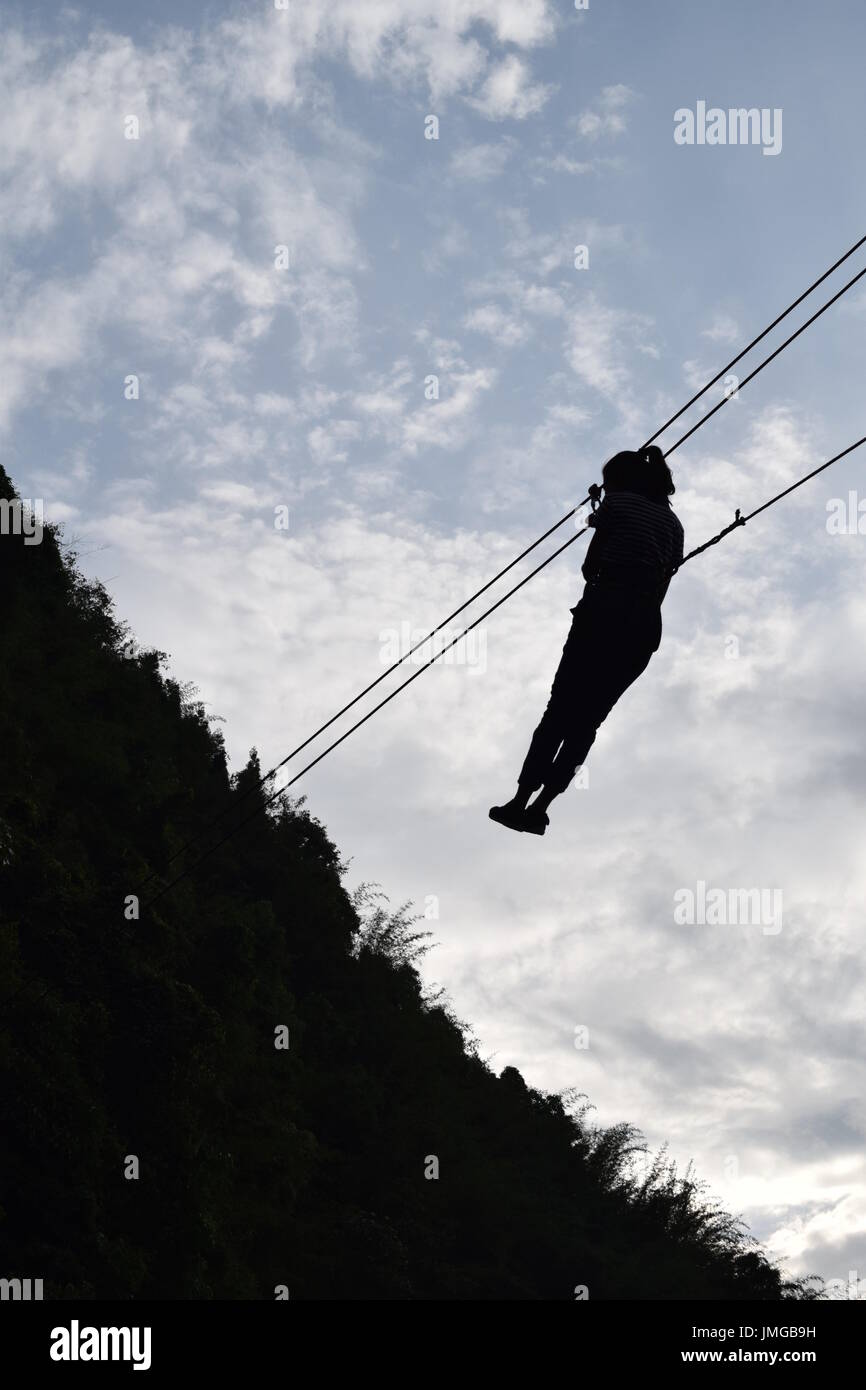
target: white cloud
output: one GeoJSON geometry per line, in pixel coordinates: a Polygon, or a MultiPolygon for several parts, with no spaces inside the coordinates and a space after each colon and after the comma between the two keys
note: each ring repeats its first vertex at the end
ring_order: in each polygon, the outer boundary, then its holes
{"type": "Polygon", "coordinates": [[[482,367],[468,372],[451,372],[442,384],[439,400],[427,401],[405,419],[403,431],[403,444],[407,452],[414,454],[421,448],[457,449],[468,439],[474,426],[474,417],[482,395],[493,387],[497,375],[495,369],[482,367]]]}
{"type": "Polygon", "coordinates": [[[533,83],[527,64],[516,55],[510,54],[488,76],[478,97],[469,99],[469,104],[481,114],[492,121],[510,118],[521,120],[540,111],[554,90],[551,85],[533,83]]]}
{"type": "Polygon", "coordinates": [[[636,94],[623,83],[602,88],[598,109],[587,109],[581,113],[576,122],[577,131],[582,137],[593,140],[603,136],[615,137],[624,133],[627,128],[626,111],[636,94]]]}
{"type": "Polygon", "coordinates": [[[247,485],[228,480],[208,484],[201,489],[201,496],[207,499],[230,506],[242,511],[258,509],[261,505],[261,501],[255,489],[247,485]]]}
{"type": "MultiPolygon", "coordinates": [[[[513,53],[493,67],[477,35],[479,23],[497,40],[528,48],[550,41],[553,17],[545,0],[520,5],[471,0],[435,13],[415,0],[393,0],[375,7],[314,2],[223,21],[204,30],[198,48],[191,32],[156,30],[149,46],[97,29],[77,48],[66,38],[26,39],[13,31],[7,39],[0,80],[9,94],[0,113],[0,170],[5,176],[0,221],[8,238],[47,234],[73,201],[84,214],[98,208],[116,224],[97,239],[97,252],[88,271],[76,280],[44,278],[28,295],[18,295],[14,361],[0,362],[0,421],[8,424],[16,407],[44,390],[45,371],[92,357],[100,334],[119,318],[165,344],[193,346],[201,368],[230,370],[242,364],[247,346],[268,331],[277,308],[288,308],[299,322],[298,358],[307,369],[330,350],[352,351],[358,304],[350,276],[364,267],[348,214],[363,192],[363,174],[319,157],[299,156],[269,131],[253,137],[250,123],[235,127],[240,146],[231,162],[216,156],[214,139],[227,101],[234,106],[317,104],[320,139],[370,156],[360,137],[335,126],[328,93],[313,77],[319,59],[341,57],[364,79],[427,84],[431,95],[467,94],[484,74],[479,104],[489,118],[519,117],[539,108],[546,92],[531,82],[526,62],[513,53]],[[212,319],[230,297],[246,311],[231,340],[219,341],[200,316],[193,339],[184,305],[207,294],[212,319]],[[238,204],[248,204],[258,225],[258,245],[241,248],[238,204]],[[290,248],[291,268],[281,279],[273,264],[274,247],[282,242],[290,248]],[[127,117],[138,120],[138,139],[125,139],[127,117]],[[220,224],[219,232],[194,224],[206,217],[220,224]],[[39,328],[47,317],[58,329],[50,336],[39,328]]],[[[477,157],[467,150],[454,167],[468,173],[477,157]]]]}
{"type": "Polygon", "coordinates": [[[16,407],[45,393],[50,371],[92,361],[105,331],[123,325],[201,370],[229,372],[245,362],[250,346],[266,333],[278,308],[294,314],[298,325],[297,356],[307,367],[327,351],[352,349],[358,308],[349,275],[362,265],[349,213],[362,194],[363,180],[357,169],[347,172],[336,187],[328,157],[299,157],[269,135],[249,136],[243,159],[222,160],[214,144],[215,113],[201,67],[195,66],[188,44],[170,41],[139,50],[129,40],[102,33],[78,51],[47,43],[10,50],[20,84],[0,115],[7,180],[0,204],[6,237],[48,233],[62,213],[77,204],[101,215],[88,268],[77,275],[43,273],[37,282],[22,276],[6,280],[3,306],[9,329],[0,350],[0,421],[8,425],[16,407]],[[123,116],[131,111],[141,116],[140,140],[123,139],[123,116]],[[231,333],[213,331],[229,304],[241,312],[231,333]],[[275,270],[274,247],[281,243],[291,246],[291,269],[275,270]],[[237,202],[245,202],[250,214],[245,230],[237,226],[237,202]],[[220,231],[195,224],[216,217],[220,231]]]}
{"type": "Polygon", "coordinates": [[[555,173],[565,173],[573,175],[582,175],[595,172],[598,166],[595,161],[583,161],[575,160],[561,153],[551,158],[539,160],[541,166],[555,173]]]}
{"type": "Polygon", "coordinates": [[[326,425],[316,426],[308,433],[307,440],[311,455],[316,464],[345,462],[349,455],[346,446],[360,437],[361,431],[357,422],[349,419],[334,419],[326,425]]]}
{"type": "MultiPolygon", "coordinates": [[[[305,98],[312,65],[322,57],[344,61],[362,79],[425,87],[432,103],[471,92],[488,67],[489,51],[481,37],[485,28],[498,44],[510,43],[526,50],[550,41],[554,32],[554,10],[547,0],[463,0],[432,9],[427,0],[378,0],[375,5],[359,5],[353,0],[309,0],[282,13],[272,11],[259,18],[226,21],[218,26],[208,51],[211,80],[229,100],[262,100],[271,105],[299,105],[305,98]]],[[[539,98],[538,92],[523,75],[495,83],[491,106],[502,108],[502,115],[526,114],[518,108],[539,98]]]]}
{"type": "Polygon", "coordinates": [[[571,263],[573,242],[564,231],[552,231],[534,232],[526,209],[518,207],[505,207],[499,216],[507,230],[507,238],[504,249],[510,259],[530,262],[540,275],[547,276],[554,270],[571,263]]]}
{"type": "Polygon", "coordinates": [[[702,335],[715,342],[730,343],[737,343],[741,337],[739,328],[735,320],[730,315],[718,314],[709,328],[702,330],[702,335]]]}
{"type": "Polygon", "coordinates": [[[632,364],[635,350],[656,351],[647,340],[652,328],[650,321],[644,316],[605,305],[596,296],[590,296],[570,315],[565,346],[566,357],[573,372],[588,386],[615,404],[625,420],[630,423],[634,416],[634,403],[631,397],[632,364]]]}
{"type": "Polygon", "coordinates": [[[558,404],[548,408],[544,422],[533,431],[531,444],[532,450],[542,453],[562,446],[565,441],[579,437],[579,432],[590,420],[590,413],[585,409],[576,405],[558,404]]]}
{"type": "Polygon", "coordinates": [[[480,306],[469,313],[463,321],[466,329],[487,335],[495,341],[506,347],[513,347],[524,343],[532,333],[529,325],[515,316],[507,313],[499,306],[493,303],[480,306]]]}
{"type": "Polygon", "coordinates": [[[481,144],[466,146],[458,150],[451,159],[450,168],[455,177],[475,183],[497,179],[502,173],[512,152],[512,147],[504,141],[497,144],[481,144]]]}

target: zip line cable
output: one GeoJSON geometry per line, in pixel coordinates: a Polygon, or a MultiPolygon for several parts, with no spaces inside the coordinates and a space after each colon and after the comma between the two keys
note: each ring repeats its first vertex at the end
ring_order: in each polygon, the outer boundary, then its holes
{"type": "MultiPolygon", "coordinates": [[[[487,591],[591,500],[590,493],[444,619],[334,714],[242,794],[242,799],[263,786],[272,777],[440,632],[478,598],[487,591]]],[[[816,280],[711,379],[678,411],[645,442],[642,448],[646,448],[760,342],[842,264],[866,242],[864,235],[816,280]]],[[[845,285],[842,289],[739,384],[738,390],[752,379],[865,274],[865,270],[845,285]]],[[[234,807],[228,806],[172,853],[166,863],[167,869],[210,829],[221,821],[234,807]]],[[[671,454],[732,397],[725,396],[668,450],[666,456],[671,454]]],[[[139,892],[159,875],[153,869],[139,886],[139,892]]]]}
{"type": "MultiPolygon", "coordinates": [[[[740,390],[771,362],[866,274],[866,267],[850,280],[829,300],[781,344],[748,375],[738,385],[737,390],[740,390]]],[[[683,435],[675,443],[666,453],[666,458],[688,439],[709,419],[733,397],[725,394],[710,410],[683,435]]]]}
{"type": "Polygon", "coordinates": [[[655,441],[667,428],[683,415],[710,387],[714,385],[760,342],[841,265],[862,246],[866,243],[866,236],[862,237],[817,279],[775,319],[723,368],[678,411],[645,442],[644,448],[655,441]]]}
{"type": "MultiPolygon", "coordinates": [[[[204,852],[197,860],[167,884],[144,905],[144,910],[152,906],[231,838],[235,832],[243,828],[278,799],[283,797],[291,786],[386,704],[476,626],[499,607],[584,533],[589,528],[583,528],[556,550],[481,616],[468,626],[460,636],[434,656],[303,769],[281,789],[273,794],[217,843],[204,852]]],[[[819,474],[866,443],[865,435],[787,487],[742,518],[738,509],[733,523],[685,556],[673,573],[677,573],[685,563],[721,541],[725,536],[766,510],[819,474]]],[[[14,991],[0,1002],[0,1007],[6,1008],[24,992],[37,976],[31,976],[14,991]]],[[[55,987],[55,982],[49,982],[40,994],[34,997],[33,1004],[37,1003],[55,987]]],[[[8,1031],[9,1023],[4,1023],[0,1032],[8,1031]]]]}
{"type": "Polygon", "coordinates": [[[674,574],[687,562],[718,543],[731,532],[749,521],[856,449],[866,443],[866,434],[854,443],[808,473],[745,516],[741,516],[739,508],[735,514],[735,520],[715,536],[687,554],[675,569],[674,574]]]}
{"type": "MultiPolygon", "coordinates": [[[[143,906],[142,911],[149,909],[188,875],[274,802],[283,797],[292,786],[431,666],[446,652],[454,646],[578,539],[589,528],[585,527],[552,553],[494,604],[465,628],[463,632],[439,652],[433,656],[302,769],[279,790],[274,793],[216,843],[148,900],[143,906]]],[[[866,443],[866,435],[855,442],[744,517],[737,512],[735,522],[684,558],[677,569],[695,556],[718,542],[726,535],[767,509],[812,478],[866,443]]]]}

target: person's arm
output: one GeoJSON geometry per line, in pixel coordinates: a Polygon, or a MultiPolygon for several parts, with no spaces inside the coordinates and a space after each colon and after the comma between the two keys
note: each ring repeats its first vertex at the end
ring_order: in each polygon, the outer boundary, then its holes
{"type": "Polygon", "coordinates": [[[683,559],[684,553],[684,531],[680,524],[677,529],[677,539],[673,548],[673,564],[668,570],[659,593],[659,606],[663,602],[673,576],[683,559]]]}
{"type": "Polygon", "coordinates": [[[596,510],[587,517],[587,527],[591,529],[593,533],[581,568],[585,579],[594,578],[598,573],[604,547],[604,537],[610,523],[612,507],[606,497],[596,510]]]}
{"type": "Polygon", "coordinates": [[[587,516],[587,526],[598,532],[602,532],[610,525],[614,509],[609,497],[605,496],[598,507],[587,516]]]}
{"type": "Polygon", "coordinates": [[[596,531],[592,536],[581,568],[584,579],[588,580],[597,576],[601,562],[602,538],[596,531]]]}

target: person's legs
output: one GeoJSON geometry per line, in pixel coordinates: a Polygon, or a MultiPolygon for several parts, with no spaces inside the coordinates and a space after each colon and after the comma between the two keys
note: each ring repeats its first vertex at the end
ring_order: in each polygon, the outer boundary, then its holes
{"type": "Polygon", "coordinates": [[[552,801],[564,790],[546,783],[539,789],[538,794],[527,809],[531,811],[533,815],[546,816],[552,801]]]}
{"type": "Polygon", "coordinates": [[[545,783],[570,724],[570,710],[578,680],[580,662],[578,648],[588,635],[587,611],[582,603],[575,608],[573,620],[552,685],[548,703],[540,721],[534,732],[518,780],[518,792],[514,800],[525,806],[532,795],[545,783]]]}
{"type": "Polygon", "coordinates": [[[511,828],[524,829],[523,821],[530,798],[543,786],[545,779],[553,765],[567,727],[567,710],[559,693],[555,699],[552,695],[544,714],[532,737],[531,744],[518,780],[517,790],[512,798],[502,806],[490,808],[491,818],[511,828]]]}
{"type": "MultiPolygon", "coordinates": [[[[569,713],[570,725],[565,730],[565,736],[535,797],[527,806],[527,812],[533,822],[547,826],[547,811],[554,799],[565,791],[584,762],[595,738],[596,731],[591,710],[596,702],[583,699],[576,701],[569,713]]],[[[594,675],[589,672],[586,677],[587,685],[595,685],[594,675]]],[[[585,694],[589,696],[593,693],[586,689],[585,694]]]]}
{"type": "Polygon", "coordinates": [[[546,814],[552,800],[569,786],[579,768],[583,765],[594,742],[597,731],[619,699],[648,666],[653,650],[649,642],[639,638],[636,642],[627,638],[624,646],[608,645],[607,652],[599,654],[585,675],[570,711],[569,726],[539,795],[528,809],[546,814]]]}
{"type": "Polygon", "coordinates": [[[577,771],[584,763],[595,740],[597,731],[623,693],[642,674],[660,643],[661,625],[657,608],[627,595],[612,594],[597,595],[588,613],[587,632],[593,639],[585,644],[587,657],[579,679],[573,682],[563,738],[538,794],[528,807],[526,815],[536,828],[547,825],[547,813],[553,800],[569,786],[577,771]]]}
{"type": "Polygon", "coordinates": [[[546,710],[535,731],[519,778],[517,794],[503,807],[491,808],[491,817],[513,828],[543,834],[548,823],[547,813],[554,798],[565,791],[588,756],[598,729],[620,697],[646,668],[659,643],[660,623],[657,611],[635,603],[630,596],[594,595],[583,598],[574,611],[574,621],[565,645],[546,710]]]}
{"type": "MultiPolygon", "coordinates": [[[[577,670],[577,648],[586,630],[586,616],[580,603],[575,610],[572,625],[565,643],[545,711],[533,735],[518,781],[517,791],[510,801],[501,806],[492,807],[489,813],[492,819],[512,829],[526,830],[525,815],[529,800],[544,784],[568,728],[569,712],[577,670]]],[[[539,823],[536,833],[543,833],[547,821],[545,816],[539,823]]]]}

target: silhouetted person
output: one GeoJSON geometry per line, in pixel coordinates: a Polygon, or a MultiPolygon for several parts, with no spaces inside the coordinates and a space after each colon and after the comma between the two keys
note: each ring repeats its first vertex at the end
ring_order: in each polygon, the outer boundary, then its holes
{"type": "Polygon", "coordinates": [[[616,454],[603,467],[604,499],[587,521],[594,531],[582,568],[586,582],[583,596],[572,612],[574,616],[544,714],[532,738],[513,800],[488,812],[493,820],[514,830],[545,834],[551,801],[568,787],[588,754],[598,729],[618,699],[645,669],[661,642],[661,606],[673,571],[683,558],[684,531],[669,502],[675,486],[661,449],[653,446],[638,452],[626,451],[616,454]]]}

